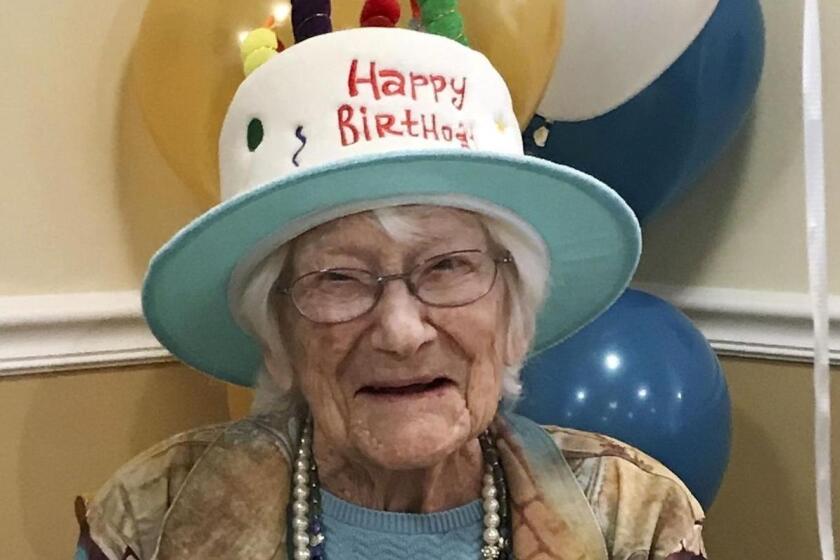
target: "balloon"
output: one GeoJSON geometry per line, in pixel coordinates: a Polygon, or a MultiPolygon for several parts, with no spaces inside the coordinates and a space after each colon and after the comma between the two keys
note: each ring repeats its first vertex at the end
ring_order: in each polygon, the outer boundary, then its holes
{"type": "Polygon", "coordinates": [[[716,356],[704,337],[683,314],[665,301],[643,292],[630,289],[604,314],[569,339],[531,359],[523,370],[524,394],[517,411],[539,423],[558,425],[606,434],[631,444],[659,460],[679,476],[705,508],[713,502],[728,463],[730,447],[730,403],[726,383],[716,356]]]}
{"type": "MultiPolygon", "coordinates": [[[[184,182],[199,193],[208,205],[219,201],[217,144],[222,121],[232,96],[244,77],[237,41],[239,33],[259,27],[275,9],[288,9],[290,0],[150,0],[142,21],[132,63],[130,83],[138,98],[145,120],[158,147],[172,168],[184,182]]],[[[517,115],[523,127],[529,122],[546,87],[561,40],[563,0],[462,0],[461,4],[467,36],[472,47],[485,52],[506,79],[511,89],[517,115]]],[[[359,27],[364,0],[341,0],[332,2],[334,30],[359,27]]],[[[285,47],[295,44],[289,17],[280,17],[278,34],[285,47]]],[[[402,27],[407,27],[411,12],[409,0],[402,0],[402,27]]]]}
{"type": "Polygon", "coordinates": [[[690,3],[649,0],[609,4],[587,0],[567,0],[565,10],[566,27],[563,44],[546,94],[524,136],[527,153],[589,172],[617,190],[643,221],[691,186],[721,153],[744,120],[758,86],[764,59],[764,29],[759,0],[696,0],[690,3]]]}
{"type": "Polygon", "coordinates": [[[511,90],[515,113],[523,130],[530,121],[542,97],[553,69],[555,57],[561,47],[563,24],[563,0],[461,0],[460,5],[464,15],[466,32],[471,47],[485,54],[504,78],[511,90]]]}

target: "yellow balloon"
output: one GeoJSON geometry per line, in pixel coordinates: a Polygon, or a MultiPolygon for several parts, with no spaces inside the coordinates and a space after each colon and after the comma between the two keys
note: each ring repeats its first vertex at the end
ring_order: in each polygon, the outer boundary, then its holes
{"type": "MultiPolygon", "coordinates": [[[[149,0],[135,48],[130,83],[138,98],[145,120],[159,149],[178,176],[190,187],[201,194],[208,206],[219,201],[217,144],[222,122],[229,103],[244,77],[238,42],[242,34],[261,26],[272,13],[278,14],[278,36],[287,48],[294,43],[288,11],[290,0],[149,0]]],[[[460,4],[471,47],[484,52],[504,77],[510,87],[517,116],[523,129],[531,118],[549,81],[554,61],[561,42],[563,0],[462,0],[460,4]]],[[[334,0],[333,5],[333,25],[335,30],[358,27],[364,0],[334,0]]],[[[410,0],[401,0],[403,7],[401,26],[406,26],[411,16],[410,0]]]]}
{"type": "Polygon", "coordinates": [[[511,91],[515,113],[523,130],[532,118],[548,84],[561,43],[563,26],[564,0],[461,0],[460,5],[464,17],[465,31],[471,47],[485,54],[505,79],[511,91]]]}

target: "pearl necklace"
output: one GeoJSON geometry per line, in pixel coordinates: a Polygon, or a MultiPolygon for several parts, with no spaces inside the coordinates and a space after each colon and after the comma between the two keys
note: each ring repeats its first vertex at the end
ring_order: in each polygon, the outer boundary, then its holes
{"type": "MultiPolygon", "coordinates": [[[[320,488],[316,465],[312,457],[312,421],[310,417],[301,430],[296,460],[294,464],[292,483],[292,524],[294,551],[294,560],[325,560],[325,538],[320,520],[321,512],[320,488]]],[[[512,560],[509,507],[504,475],[493,440],[489,433],[485,432],[479,438],[485,463],[485,473],[482,479],[482,490],[483,524],[481,558],[485,560],[512,560]]]]}

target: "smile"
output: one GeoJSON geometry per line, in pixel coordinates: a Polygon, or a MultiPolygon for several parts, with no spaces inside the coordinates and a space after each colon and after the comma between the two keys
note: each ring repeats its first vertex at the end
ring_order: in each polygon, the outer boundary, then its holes
{"type": "Polygon", "coordinates": [[[361,388],[356,395],[364,395],[376,397],[403,397],[430,396],[456,385],[453,381],[444,377],[438,377],[426,382],[417,382],[398,385],[368,385],[361,388]]]}

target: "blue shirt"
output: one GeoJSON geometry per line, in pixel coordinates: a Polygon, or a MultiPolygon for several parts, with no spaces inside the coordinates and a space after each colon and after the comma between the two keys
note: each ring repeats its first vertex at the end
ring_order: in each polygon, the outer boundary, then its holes
{"type": "Polygon", "coordinates": [[[475,560],[481,557],[483,522],[483,511],[480,499],[459,507],[441,512],[419,514],[390,512],[368,509],[345,501],[321,488],[322,508],[322,522],[326,548],[326,560],[438,560],[442,558],[453,560],[475,560]]]}

